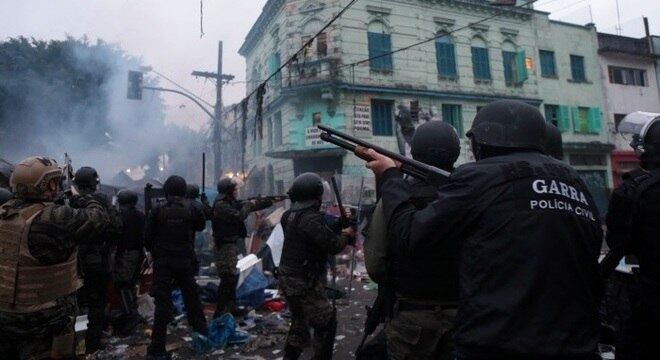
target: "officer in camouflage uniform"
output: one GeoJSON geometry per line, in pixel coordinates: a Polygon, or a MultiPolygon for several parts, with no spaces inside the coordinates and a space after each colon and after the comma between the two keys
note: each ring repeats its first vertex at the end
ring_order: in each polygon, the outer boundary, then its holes
{"type": "MultiPolygon", "coordinates": [[[[387,348],[390,359],[394,360],[413,359],[453,359],[451,338],[454,318],[458,301],[458,248],[456,243],[442,243],[417,257],[410,257],[396,248],[396,242],[388,242],[387,267],[386,280],[379,284],[379,296],[394,297],[381,303],[387,308],[380,311],[391,316],[386,328],[387,348]],[[414,329],[418,334],[415,338],[409,338],[410,329],[414,329]]],[[[440,121],[430,121],[418,127],[411,141],[411,153],[414,159],[450,172],[460,153],[460,141],[456,131],[450,124],[440,121]]],[[[410,186],[412,192],[409,203],[417,209],[423,208],[429,203],[437,199],[437,183],[432,185],[409,176],[406,180],[410,186]]],[[[386,237],[387,229],[380,201],[372,218],[372,224],[381,224],[382,229],[372,229],[365,250],[370,242],[379,241],[375,236],[386,237]]]]}
{"type": "Polygon", "coordinates": [[[115,287],[119,290],[122,316],[119,322],[112,325],[120,328],[115,331],[123,335],[130,335],[135,327],[140,321],[140,317],[137,311],[135,288],[140,274],[141,266],[144,260],[143,238],[144,236],[145,216],[143,212],[137,209],[138,195],[133,191],[124,189],[117,194],[117,199],[119,206],[119,213],[122,223],[122,232],[116,247],[114,275],[115,287]]]}
{"type": "Polygon", "coordinates": [[[218,303],[215,316],[219,316],[227,312],[236,312],[236,288],[239,276],[236,266],[240,250],[237,243],[247,236],[247,230],[244,222],[250,213],[267,208],[272,205],[272,201],[268,200],[237,201],[238,192],[236,180],[228,178],[222,178],[217,185],[218,197],[213,206],[212,224],[215,247],[216,267],[221,281],[217,298],[218,303]]]}
{"type": "Polygon", "coordinates": [[[18,164],[10,182],[16,198],[0,207],[0,275],[3,279],[0,283],[0,353],[4,359],[23,359],[74,358],[74,325],[77,308],[75,292],[81,285],[77,270],[77,246],[86,241],[94,241],[96,235],[100,234],[109,223],[106,211],[101,204],[91,196],[74,195],[70,201],[78,209],[53,203],[60,190],[61,170],[54,160],[43,157],[30,157],[18,164]]]}
{"type": "Polygon", "coordinates": [[[96,192],[100,181],[96,170],[91,167],[81,167],[76,171],[73,181],[81,195],[93,197],[106,208],[111,224],[100,234],[95,234],[92,239],[83,243],[79,248],[79,256],[83,279],[83,286],[79,291],[79,300],[81,305],[87,308],[89,321],[85,339],[86,353],[91,354],[101,349],[101,337],[106,324],[105,311],[107,304],[107,295],[108,285],[111,278],[110,259],[110,249],[121,233],[121,221],[116,211],[112,209],[105,194],[96,192]]]}
{"type": "Polygon", "coordinates": [[[279,271],[279,286],[285,297],[292,315],[291,326],[286,342],[284,360],[298,359],[309,340],[310,327],[314,329],[314,359],[324,360],[332,358],[334,341],[337,323],[336,314],[326,296],[324,288],[328,255],[338,254],[348,245],[355,244],[355,232],[351,227],[343,228],[341,219],[331,226],[327,224],[324,215],[320,210],[324,188],[321,177],[313,173],[305,173],[297,177],[288,193],[292,202],[291,209],[284,213],[281,221],[284,233],[284,241],[279,271]]]}

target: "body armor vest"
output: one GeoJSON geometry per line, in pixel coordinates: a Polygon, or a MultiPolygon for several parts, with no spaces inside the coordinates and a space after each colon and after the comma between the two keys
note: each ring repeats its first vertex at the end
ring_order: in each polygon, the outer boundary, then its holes
{"type": "Polygon", "coordinates": [[[301,276],[316,279],[324,273],[327,260],[327,254],[321,252],[313,246],[310,243],[301,232],[300,228],[303,224],[302,218],[304,214],[314,210],[308,208],[295,211],[290,210],[283,214],[281,222],[284,234],[284,241],[279,270],[281,274],[286,275],[301,276]]]}
{"type": "MultiPolygon", "coordinates": [[[[227,243],[235,243],[240,239],[247,237],[247,229],[243,220],[239,218],[227,218],[230,216],[221,216],[217,217],[215,215],[212,220],[212,225],[213,235],[217,246],[227,243]]],[[[224,198],[217,201],[214,207],[219,206],[228,206],[240,211],[242,207],[242,203],[238,201],[224,198]]]]}
{"type": "Polygon", "coordinates": [[[194,253],[193,246],[192,216],[190,207],[184,201],[173,201],[166,204],[166,205],[158,209],[158,239],[154,245],[156,256],[192,257],[194,253]]]}
{"type": "Polygon", "coordinates": [[[21,209],[5,207],[0,210],[0,311],[20,313],[37,311],[54,305],[53,301],[61,297],[74,293],[81,285],[77,270],[77,250],[66,261],[58,264],[43,266],[30,253],[28,242],[30,225],[39,213],[46,207],[42,204],[35,204],[21,209]]]}

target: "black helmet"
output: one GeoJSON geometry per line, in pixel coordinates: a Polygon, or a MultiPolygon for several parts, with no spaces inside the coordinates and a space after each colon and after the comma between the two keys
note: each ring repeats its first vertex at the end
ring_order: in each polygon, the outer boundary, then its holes
{"type": "Polygon", "coordinates": [[[287,194],[293,202],[319,199],[323,195],[324,189],[322,177],[315,173],[304,173],[295,178],[295,179],[287,194]]]}
{"type": "Polygon", "coordinates": [[[164,191],[166,196],[179,196],[183,197],[186,193],[187,185],[185,179],[181,177],[176,175],[171,175],[173,176],[168,177],[163,186],[164,191]]]}
{"type": "Polygon", "coordinates": [[[545,148],[545,154],[546,154],[556,159],[561,160],[563,159],[563,145],[562,136],[560,130],[554,125],[550,123],[547,123],[547,128],[545,148]]]}
{"type": "Polygon", "coordinates": [[[188,184],[187,187],[186,194],[186,198],[191,199],[195,199],[199,198],[200,194],[200,189],[198,185],[194,184],[188,184]]]}
{"type": "Polygon", "coordinates": [[[460,153],[460,141],[456,131],[450,124],[442,121],[430,121],[419,126],[416,130],[411,142],[411,154],[414,159],[439,168],[447,170],[451,170],[460,153]]]}
{"type": "Polygon", "coordinates": [[[132,190],[124,189],[120,190],[117,194],[117,200],[120,205],[130,205],[134,206],[137,204],[138,200],[138,194],[132,190]]]}
{"type": "Polygon", "coordinates": [[[497,148],[520,149],[532,149],[544,152],[546,125],[543,117],[537,108],[521,101],[507,100],[500,100],[488,104],[477,113],[471,128],[466,135],[478,144],[497,148]]]}
{"type": "Polygon", "coordinates": [[[94,168],[85,166],[78,169],[75,174],[73,181],[76,186],[80,189],[91,190],[96,190],[100,180],[96,170],[94,168]]]}
{"type": "Polygon", "coordinates": [[[231,195],[236,189],[238,184],[235,180],[231,178],[225,177],[220,180],[217,185],[217,189],[219,194],[226,195],[231,195]]]}
{"type": "Polygon", "coordinates": [[[12,192],[5,188],[1,187],[0,188],[0,205],[2,205],[11,199],[13,196],[12,192]]]}

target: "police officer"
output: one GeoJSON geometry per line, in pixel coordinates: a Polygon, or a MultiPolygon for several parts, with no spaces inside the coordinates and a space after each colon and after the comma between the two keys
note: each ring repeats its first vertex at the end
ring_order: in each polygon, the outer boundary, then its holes
{"type": "Polygon", "coordinates": [[[103,233],[97,235],[92,239],[80,245],[79,254],[83,278],[83,286],[79,292],[80,303],[87,307],[89,322],[85,337],[86,353],[91,354],[101,349],[101,339],[103,330],[105,326],[105,310],[107,303],[107,290],[110,279],[110,249],[121,230],[121,223],[114,209],[110,210],[109,201],[104,194],[96,192],[100,181],[96,170],[91,167],[81,167],[76,171],[73,181],[80,194],[84,196],[88,195],[93,197],[105,207],[112,224],[107,227],[103,233]]]}
{"type": "MultiPolygon", "coordinates": [[[[641,167],[624,175],[623,182],[612,194],[606,221],[608,231],[606,240],[612,252],[619,255],[612,263],[610,273],[624,254],[635,255],[639,261],[639,273],[641,296],[641,305],[633,309],[633,332],[642,345],[639,349],[641,359],[657,359],[657,344],[660,339],[660,310],[657,306],[660,302],[660,223],[660,121],[655,119],[646,132],[640,137],[636,135],[632,144],[641,162],[641,167]]],[[[617,346],[617,358],[621,354],[617,346]]]]}
{"type": "Polygon", "coordinates": [[[558,160],[563,160],[563,142],[561,133],[559,129],[554,125],[550,123],[545,124],[547,127],[545,149],[545,153],[550,156],[558,160]]]}
{"type": "MultiPolygon", "coordinates": [[[[596,206],[584,183],[573,169],[543,153],[547,127],[538,109],[521,102],[504,100],[491,103],[477,113],[471,129],[467,134],[477,161],[457,168],[450,177],[450,183],[439,189],[438,200],[419,210],[410,203],[412,187],[404,181],[394,161],[370,150],[373,161],[367,164],[381,180],[381,191],[390,238],[395,240],[397,248],[412,259],[443,243],[460,246],[459,269],[459,302],[454,339],[458,359],[587,359],[596,351],[599,338],[598,308],[601,289],[597,264],[602,240],[602,230],[596,206]]],[[[420,328],[408,327],[407,335],[414,339],[420,328]]]]}
{"type": "MultiPolygon", "coordinates": [[[[458,247],[456,242],[438,243],[427,251],[410,258],[396,246],[400,244],[392,243],[387,254],[387,262],[384,267],[389,273],[383,287],[383,293],[379,282],[379,296],[387,296],[393,292],[395,297],[380,303],[385,305],[385,313],[393,315],[386,328],[387,348],[390,359],[431,359],[436,360],[452,358],[451,332],[458,301],[458,247]],[[419,329],[418,336],[411,340],[408,335],[411,328],[419,329]],[[387,308],[392,302],[396,300],[393,309],[387,308]]],[[[419,126],[415,132],[411,142],[411,154],[414,159],[447,171],[452,171],[460,152],[460,141],[455,129],[447,123],[439,121],[430,121],[419,126]]],[[[432,185],[409,176],[406,180],[412,192],[408,203],[416,209],[422,209],[437,198],[436,186],[443,185],[439,183],[432,185]]],[[[382,202],[378,203],[372,219],[373,224],[382,224],[383,230],[370,231],[368,242],[383,241],[373,237],[380,236],[386,240],[386,224],[382,210],[382,202]]],[[[448,179],[441,179],[442,184],[448,183],[448,179]]]]}
{"type": "Polygon", "coordinates": [[[108,223],[108,217],[102,205],[91,196],[74,195],[71,201],[78,209],[63,205],[57,205],[53,202],[59,194],[62,171],[54,160],[44,157],[29,157],[18,164],[9,181],[16,198],[0,207],[0,277],[4,279],[0,283],[0,354],[6,359],[74,358],[74,326],[77,307],[75,293],[81,285],[77,269],[77,246],[86,241],[93,241],[94,236],[100,234],[108,223]]]}
{"type": "Polygon", "coordinates": [[[155,358],[164,358],[168,356],[165,350],[167,327],[170,317],[172,283],[180,289],[182,293],[188,321],[194,331],[205,337],[208,333],[207,326],[194,277],[194,259],[193,238],[194,232],[203,230],[205,223],[204,214],[194,207],[184,198],[186,193],[186,182],[182,177],[173,175],[166,180],[163,187],[166,197],[166,202],[157,206],[148,214],[145,232],[145,247],[151,252],[154,259],[154,282],[151,295],[155,298],[155,308],[152,342],[148,350],[148,356],[155,358]]]}
{"type": "Polygon", "coordinates": [[[342,251],[346,245],[355,243],[355,232],[351,227],[343,228],[341,219],[331,226],[327,224],[324,215],[320,210],[324,188],[322,180],[316,173],[304,173],[296,178],[288,193],[292,203],[291,208],[283,214],[281,222],[284,233],[284,241],[279,270],[279,285],[285,297],[292,315],[291,326],[286,342],[284,360],[298,359],[309,338],[310,327],[314,329],[314,359],[331,359],[332,355],[337,323],[336,314],[326,296],[324,288],[328,255],[335,255],[342,251]]]}
{"type": "MultiPolygon", "coordinates": [[[[187,184],[186,199],[190,201],[191,205],[197,208],[198,210],[203,212],[206,220],[211,220],[212,216],[212,209],[209,205],[208,201],[205,194],[203,192],[200,197],[200,190],[198,185],[192,184],[187,184]]],[[[194,247],[196,251],[202,248],[204,244],[204,236],[201,232],[197,232],[195,235],[194,247]]],[[[196,252],[196,254],[195,260],[196,266],[195,274],[199,274],[199,260],[196,252]]]]}
{"type": "Polygon", "coordinates": [[[114,279],[115,286],[119,292],[122,314],[120,321],[114,325],[119,326],[118,332],[123,335],[130,335],[135,327],[141,321],[137,311],[135,288],[140,274],[141,266],[144,260],[143,239],[144,235],[145,217],[144,213],[136,208],[139,196],[133,191],[125,189],[118,192],[117,197],[119,208],[119,215],[123,224],[122,231],[117,244],[115,256],[114,279]]]}
{"type": "Polygon", "coordinates": [[[238,281],[238,271],[236,267],[239,253],[240,253],[239,244],[247,235],[247,230],[244,222],[250,213],[270,207],[273,201],[268,200],[261,200],[241,201],[237,200],[238,193],[237,182],[230,178],[222,178],[217,185],[218,197],[213,206],[212,224],[215,247],[216,266],[221,282],[218,290],[216,316],[222,315],[224,312],[236,312],[235,297],[236,288],[238,281]]]}

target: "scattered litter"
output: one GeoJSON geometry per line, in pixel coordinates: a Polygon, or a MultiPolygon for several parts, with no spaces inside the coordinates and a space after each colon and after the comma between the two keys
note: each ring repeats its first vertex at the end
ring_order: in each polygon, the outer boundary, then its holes
{"type": "Polygon", "coordinates": [[[264,272],[263,271],[262,260],[255,255],[251,254],[245,257],[244,257],[238,261],[236,266],[240,273],[239,275],[239,279],[237,284],[237,288],[240,288],[243,283],[249,275],[251,275],[253,269],[257,268],[260,273],[264,272]]]}
{"type": "Polygon", "coordinates": [[[271,352],[275,355],[281,352],[281,350],[277,349],[278,350],[274,350],[271,352]]]}
{"type": "Polygon", "coordinates": [[[192,337],[188,337],[186,336],[187,337],[182,337],[182,341],[183,340],[187,342],[191,342],[193,340],[192,337]]]}
{"type": "Polygon", "coordinates": [[[143,318],[149,323],[153,323],[155,307],[154,301],[152,297],[147,294],[143,294],[138,296],[137,300],[138,310],[139,315],[143,318]]]}
{"type": "Polygon", "coordinates": [[[335,337],[335,340],[340,341],[346,338],[346,336],[344,335],[339,335],[335,337]]]}
{"type": "Polygon", "coordinates": [[[87,315],[84,315],[76,317],[75,330],[76,333],[81,332],[87,330],[88,322],[88,317],[87,315]]]}
{"type": "Polygon", "coordinates": [[[268,281],[259,268],[253,267],[251,271],[242,284],[237,289],[236,293],[237,305],[248,306],[255,308],[258,308],[262,306],[265,300],[265,295],[264,291],[268,285],[268,281]]]}
{"type": "Polygon", "coordinates": [[[286,302],[284,300],[280,299],[275,299],[277,300],[269,300],[265,302],[262,308],[267,311],[274,312],[279,312],[283,311],[286,306],[286,302]]]}

